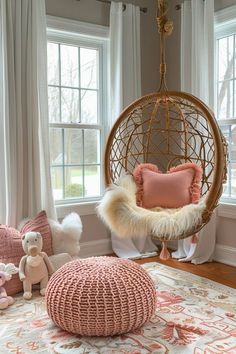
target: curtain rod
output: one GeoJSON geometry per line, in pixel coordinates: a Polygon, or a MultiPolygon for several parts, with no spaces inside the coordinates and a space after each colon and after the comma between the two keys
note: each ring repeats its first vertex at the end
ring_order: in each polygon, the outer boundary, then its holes
{"type": "MultiPolygon", "coordinates": [[[[111,1],[109,0],[96,0],[96,1],[108,4],[110,5],[111,3],[111,1]]],[[[140,11],[144,13],[147,13],[148,10],[147,7],[140,7],[140,11]]],[[[124,12],[126,8],[126,4],[123,4],[123,10],[124,12]]]]}

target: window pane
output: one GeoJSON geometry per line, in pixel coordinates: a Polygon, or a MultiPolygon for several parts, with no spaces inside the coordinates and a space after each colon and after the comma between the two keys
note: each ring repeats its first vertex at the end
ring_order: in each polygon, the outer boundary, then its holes
{"type": "Polygon", "coordinates": [[[232,125],[231,128],[231,142],[230,146],[231,150],[231,160],[234,162],[236,162],[236,125],[232,125]]]}
{"type": "Polygon", "coordinates": [[[59,88],[52,87],[48,87],[48,97],[49,115],[49,122],[51,123],[56,122],[60,122],[60,105],[59,92],[59,88]]]}
{"type": "Polygon", "coordinates": [[[81,87],[84,88],[97,88],[98,86],[98,56],[98,51],[93,49],[81,48],[80,49],[80,60],[81,80],[81,87]]]}
{"type": "Polygon", "coordinates": [[[218,40],[219,47],[218,66],[218,80],[221,81],[232,78],[233,76],[233,69],[234,65],[233,60],[234,60],[233,56],[234,48],[234,35],[227,37],[218,40]]]}
{"type": "Polygon", "coordinates": [[[47,46],[47,53],[48,73],[48,84],[58,85],[59,83],[59,48],[58,44],[49,42],[47,46]]]}
{"type": "Polygon", "coordinates": [[[233,117],[233,82],[232,80],[230,81],[223,81],[225,82],[219,84],[218,99],[218,119],[229,119],[233,117]]]}
{"type": "Polygon", "coordinates": [[[84,155],[85,163],[99,163],[100,161],[100,132],[97,130],[92,130],[88,129],[90,130],[84,130],[84,155]]]}
{"type": "Polygon", "coordinates": [[[229,198],[230,197],[229,190],[229,181],[227,180],[228,181],[224,184],[223,185],[223,192],[222,196],[225,198],[229,198]]]}
{"type": "Polygon", "coordinates": [[[65,137],[64,142],[65,146],[64,151],[65,149],[65,163],[68,164],[82,164],[83,162],[83,145],[82,134],[82,130],[76,129],[65,129],[65,137]]]}
{"type": "Polygon", "coordinates": [[[86,166],[85,169],[85,196],[89,197],[92,196],[99,196],[100,194],[100,166],[86,166]]]}
{"type": "Polygon", "coordinates": [[[87,90],[81,90],[81,109],[82,123],[95,124],[98,122],[97,111],[97,91],[87,90]]]}
{"type": "Polygon", "coordinates": [[[221,130],[226,139],[227,143],[228,143],[229,161],[227,169],[228,170],[227,177],[227,183],[224,185],[223,190],[223,197],[232,198],[236,198],[236,125],[223,125],[225,126],[221,126],[221,130]]]}
{"type": "Polygon", "coordinates": [[[78,198],[83,197],[83,183],[82,168],[80,167],[65,167],[65,198],[78,198]]]}
{"type": "Polygon", "coordinates": [[[51,167],[51,172],[52,184],[54,200],[59,200],[63,199],[63,167],[51,167]]]}
{"type": "Polygon", "coordinates": [[[232,198],[236,198],[236,162],[233,162],[231,165],[231,196],[232,198]]]}
{"type": "Polygon", "coordinates": [[[79,86],[78,81],[79,83],[79,79],[78,77],[79,73],[78,66],[78,47],[71,46],[65,45],[61,45],[61,86],[77,87],[79,86]]]}
{"type": "Polygon", "coordinates": [[[221,125],[220,128],[222,133],[226,139],[227,143],[228,145],[229,143],[230,130],[230,128],[231,130],[230,125],[221,125]]]}
{"type": "Polygon", "coordinates": [[[98,48],[86,48],[86,42],[84,42],[84,47],[79,47],[75,44],[67,43],[62,43],[58,43],[48,42],[48,78],[49,122],[58,124],[50,124],[49,132],[50,144],[50,158],[53,192],[55,200],[71,199],[75,199],[87,197],[95,197],[101,194],[100,188],[101,152],[101,134],[100,129],[96,129],[96,124],[98,124],[100,117],[100,93],[99,89],[100,85],[99,52],[98,48]],[[91,124],[91,129],[82,129],[79,124],[73,126],[69,123],[74,123],[91,124]]]}
{"type": "Polygon", "coordinates": [[[62,118],[62,122],[69,123],[74,123],[79,122],[79,90],[77,89],[68,89],[62,88],[61,91],[61,100],[62,118]]]}
{"type": "Polygon", "coordinates": [[[63,156],[62,133],[62,129],[58,128],[50,128],[50,150],[51,164],[54,165],[59,165],[63,164],[63,156]]]}

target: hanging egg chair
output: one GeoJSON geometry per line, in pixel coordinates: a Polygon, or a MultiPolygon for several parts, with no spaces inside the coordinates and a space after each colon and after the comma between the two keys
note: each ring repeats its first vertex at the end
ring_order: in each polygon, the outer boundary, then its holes
{"type": "Polygon", "coordinates": [[[149,235],[154,239],[164,241],[176,239],[182,239],[197,233],[204,225],[208,223],[222,193],[222,186],[226,179],[227,146],[213,113],[203,102],[193,95],[183,92],[168,91],[166,86],[165,39],[172,32],[173,24],[166,18],[166,3],[162,0],[158,0],[158,7],[159,16],[157,20],[161,41],[160,87],[158,91],[144,96],[134,102],[123,111],[112,128],[106,144],[104,165],[105,181],[108,188],[98,208],[99,214],[112,231],[121,236],[149,235]],[[131,179],[127,180],[127,176],[123,177],[125,172],[132,179],[132,174],[137,165],[144,163],[151,163],[156,165],[164,172],[185,163],[194,163],[202,169],[202,177],[200,183],[201,199],[198,203],[171,210],[166,210],[162,208],[145,209],[136,205],[135,195],[136,191],[131,179]],[[183,227],[179,227],[183,220],[186,221],[183,227]],[[126,192],[133,194],[128,196],[126,192]]]}

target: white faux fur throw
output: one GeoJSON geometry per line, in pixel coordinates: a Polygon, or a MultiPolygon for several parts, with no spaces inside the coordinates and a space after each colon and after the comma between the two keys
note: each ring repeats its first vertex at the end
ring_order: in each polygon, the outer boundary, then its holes
{"type": "Polygon", "coordinates": [[[120,236],[128,237],[141,236],[147,236],[154,235],[162,237],[164,236],[168,238],[167,240],[175,240],[182,234],[191,230],[195,226],[200,224],[202,220],[202,214],[205,208],[205,198],[200,200],[199,204],[190,204],[178,209],[162,209],[164,208],[146,209],[136,206],[136,192],[137,188],[132,176],[127,175],[120,178],[120,180],[110,186],[107,190],[97,209],[99,215],[108,227],[114,232],[120,236]]]}

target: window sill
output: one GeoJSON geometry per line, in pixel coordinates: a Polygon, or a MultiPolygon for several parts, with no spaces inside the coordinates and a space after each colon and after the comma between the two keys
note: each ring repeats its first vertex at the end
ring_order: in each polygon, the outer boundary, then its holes
{"type": "Polygon", "coordinates": [[[96,215],[96,210],[95,210],[98,204],[98,201],[93,201],[91,202],[87,202],[70,204],[66,204],[56,205],[57,216],[59,219],[63,218],[67,215],[72,212],[76,212],[77,213],[81,216],[92,215],[96,215]]]}
{"type": "Polygon", "coordinates": [[[220,204],[217,210],[217,214],[218,216],[232,219],[236,219],[236,204],[233,204],[224,202],[220,204]]]}

